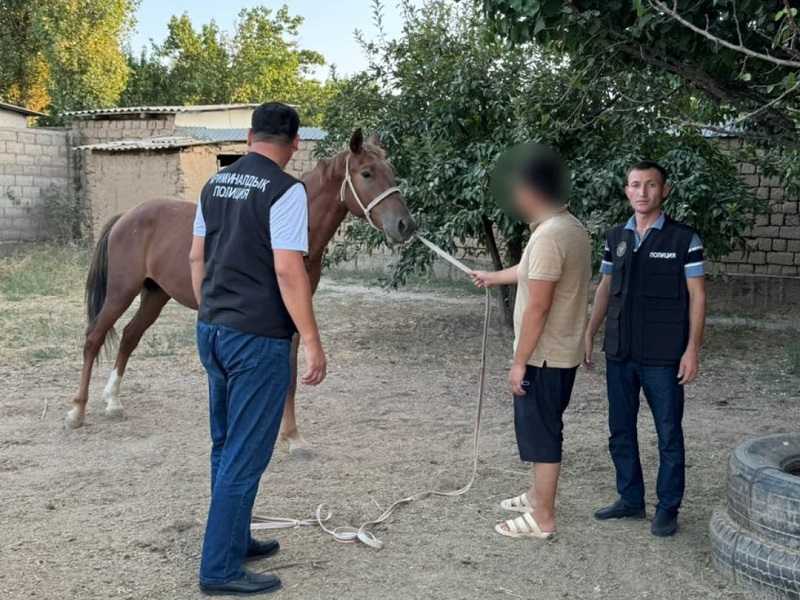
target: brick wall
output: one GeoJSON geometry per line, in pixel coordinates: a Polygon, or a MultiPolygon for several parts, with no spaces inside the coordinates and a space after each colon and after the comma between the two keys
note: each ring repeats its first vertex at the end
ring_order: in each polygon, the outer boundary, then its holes
{"type": "Polygon", "coordinates": [[[176,128],[174,115],[164,115],[158,118],[124,118],[111,120],[107,119],[76,119],[72,125],[76,145],[86,145],[124,139],[143,139],[173,135],[176,128]]]}
{"type": "Polygon", "coordinates": [[[296,177],[300,177],[315,167],[318,162],[314,155],[316,147],[316,141],[307,140],[301,142],[298,150],[294,155],[287,167],[287,171],[296,177]]]}
{"type": "MultiPolygon", "coordinates": [[[[742,163],[739,167],[739,171],[747,184],[756,190],[758,197],[769,202],[770,209],[767,214],[757,216],[753,230],[746,236],[747,252],[737,251],[725,257],[718,263],[712,266],[712,272],[731,274],[789,277],[800,277],[800,205],[797,198],[789,197],[779,179],[764,175],[754,164],[742,163]]],[[[728,139],[722,142],[730,146],[741,144],[741,140],[728,139]]]]}
{"type": "Polygon", "coordinates": [[[57,195],[68,198],[74,197],[69,151],[69,130],[56,129],[9,127],[0,127],[0,244],[5,251],[20,242],[47,239],[52,233],[52,223],[48,222],[51,217],[42,211],[42,204],[48,195],[57,195]]]}

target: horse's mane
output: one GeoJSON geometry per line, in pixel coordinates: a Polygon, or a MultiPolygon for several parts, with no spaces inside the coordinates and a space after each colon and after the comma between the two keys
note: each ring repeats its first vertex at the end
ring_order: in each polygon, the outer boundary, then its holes
{"type": "MultiPolygon", "coordinates": [[[[346,149],[329,158],[323,158],[319,160],[316,167],[304,175],[304,178],[318,171],[328,173],[338,162],[344,160],[345,155],[351,151],[346,149]]],[[[362,146],[362,152],[368,157],[377,160],[386,161],[386,152],[382,147],[367,143],[362,146]]]]}
{"type": "Polygon", "coordinates": [[[368,157],[381,160],[385,160],[386,156],[386,151],[381,147],[366,143],[363,146],[363,151],[368,157]]]}

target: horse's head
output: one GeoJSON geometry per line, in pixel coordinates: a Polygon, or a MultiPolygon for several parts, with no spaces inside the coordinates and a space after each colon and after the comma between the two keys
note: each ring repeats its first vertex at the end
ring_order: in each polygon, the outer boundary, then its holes
{"type": "Polygon", "coordinates": [[[415,223],[409,211],[404,198],[397,187],[393,168],[386,159],[385,153],[375,132],[365,141],[360,127],[351,136],[346,163],[346,172],[341,191],[341,200],[352,214],[365,219],[375,228],[384,232],[392,242],[404,242],[412,236],[415,230],[415,223]]]}

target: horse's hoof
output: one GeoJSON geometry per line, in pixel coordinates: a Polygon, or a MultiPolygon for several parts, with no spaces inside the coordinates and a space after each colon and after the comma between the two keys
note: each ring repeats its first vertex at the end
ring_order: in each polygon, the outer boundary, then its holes
{"type": "Polygon", "coordinates": [[[290,447],[289,452],[290,457],[295,460],[304,461],[308,461],[314,458],[314,453],[309,447],[305,446],[298,446],[296,447],[290,447]]]}
{"type": "Polygon", "coordinates": [[[109,418],[118,420],[123,419],[124,415],[124,408],[105,408],[105,415],[109,418]]]}
{"type": "Polygon", "coordinates": [[[83,425],[83,419],[79,419],[70,411],[67,415],[64,420],[64,425],[65,429],[69,430],[73,430],[79,428],[83,425]]]}

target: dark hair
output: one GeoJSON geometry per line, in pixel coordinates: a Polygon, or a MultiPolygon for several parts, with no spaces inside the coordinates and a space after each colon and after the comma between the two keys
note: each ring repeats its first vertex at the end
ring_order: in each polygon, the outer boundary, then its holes
{"type": "Polygon", "coordinates": [[[262,104],[253,111],[251,124],[254,141],[286,145],[292,143],[298,134],[300,123],[300,117],[295,109],[283,103],[272,102],[262,104]]]}
{"type": "Polygon", "coordinates": [[[626,178],[634,171],[644,171],[654,169],[660,173],[662,178],[662,184],[666,184],[668,177],[668,171],[658,163],[654,161],[645,159],[634,164],[628,170],[626,178]]]}
{"type": "Polygon", "coordinates": [[[518,182],[540,193],[555,204],[566,204],[568,195],[570,178],[568,169],[555,151],[545,147],[538,147],[521,163],[518,175],[518,182]]]}

